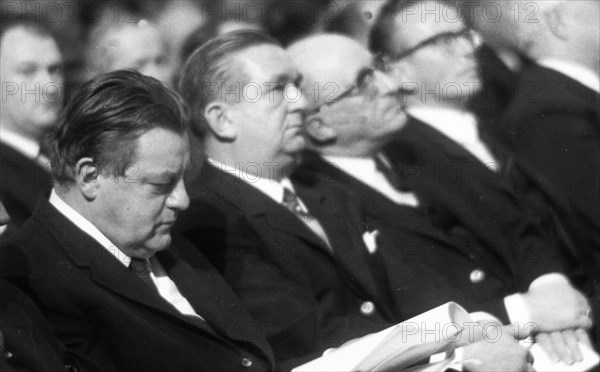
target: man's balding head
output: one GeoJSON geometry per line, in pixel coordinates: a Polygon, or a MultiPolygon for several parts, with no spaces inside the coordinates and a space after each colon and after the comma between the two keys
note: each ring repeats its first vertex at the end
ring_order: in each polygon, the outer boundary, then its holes
{"type": "MultiPolygon", "coordinates": [[[[144,75],[156,78],[169,87],[172,83],[172,71],[170,66],[166,48],[163,38],[156,26],[143,19],[133,23],[100,22],[92,32],[87,53],[87,65],[90,78],[103,73],[129,68],[137,70],[144,75]]],[[[133,15],[129,18],[135,19],[133,15]]]]}
{"type": "Polygon", "coordinates": [[[318,88],[316,89],[304,89],[306,94],[310,94],[307,98],[312,103],[319,104],[324,102],[328,99],[335,98],[335,91],[351,85],[354,78],[360,69],[371,64],[372,60],[371,54],[357,42],[348,37],[335,34],[323,34],[303,39],[289,46],[287,52],[303,75],[303,86],[318,88]]]}
{"type": "Polygon", "coordinates": [[[477,5],[474,11],[474,25],[484,33],[487,39],[495,43],[517,49],[523,53],[536,60],[544,58],[556,58],[569,60],[583,64],[597,71],[600,51],[600,2],[596,0],[545,0],[541,1],[509,0],[496,1],[486,0],[477,5]]]}
{"type": "Polygon", "coordinates": [[[382,73],[374,69],[372,57],[368,51],[356,41],[341,35],[317,35],[299,41],[289,47],[287,51],[304,78],[302,86],[304,94],[312,107],[305,123],[305,131],[311,142],[313,149],[330,155],[368,156],[386,143],[391,135],[401,128],[405,121],[405,116],[402,111],[400,95],[394,84],[382,73]]]}

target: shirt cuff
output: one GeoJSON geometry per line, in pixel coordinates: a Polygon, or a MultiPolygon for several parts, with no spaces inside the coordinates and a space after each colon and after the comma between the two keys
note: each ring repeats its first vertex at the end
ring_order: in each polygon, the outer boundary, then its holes
{"type": "MultiPolygon", "coordinates": [[[[530,312],[522,293],[515,293],[517,294],[510,295],[504,298],[505,307],[510,321],[513,324],[518,323],[521,327],[532,321],[530,312]]],[[[569,281],[564,274],[556,273],[549,273],[541,276],[537,278],[530,284],[529,289],[545,285],[562,284],[568,284],[569,281]]]]}

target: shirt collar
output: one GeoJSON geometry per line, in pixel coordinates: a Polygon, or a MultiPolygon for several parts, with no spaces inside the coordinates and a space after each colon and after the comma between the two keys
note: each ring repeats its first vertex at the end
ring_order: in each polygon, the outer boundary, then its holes
{"type": "Polygon", "coordinates": [[[407,109],[408,114],[418,119],[441,132],[448,137],[458,143],[471,143],[480,141],[476,117],[471,113],[449,108],[432,107],[424,106],[415,106],[407,109]]]}
{"type": "Polygon", "coordinates": [[[600,93],[600,77],[597,72],[582,65],[575,62],[550,58],[545,59],[541,59],[538,64],[545,67],[559,72],[582,84],[583,85],[588,87],[596,92],[600,93]]]}
{"type": "Polygon", "coordinates": [[[370,175],[376,172],[376,165],[374,159],[370,157],[353,157],[337,156],[323,155],[323,158],[333,165],[340,168],[347,173],[353,175],[359,179],[363,177],[368,174],[370,175]]]}
{"type": "Polygon", "coordinates": [[[128,268],[131,261],[131,257],[121,251],[99,230],[88,220],[62,200],[56,193],[53,188],[49,201],[56,209],[80,229],[95,240],[109,252],[120,262],[128,268]]]}
{"type": "Polygon", "coordinates": [[[39,155],[41,146],[38,142],[30,138],[28,138],[22,135],[3,128],[0,125],[0,141],[10,147],[14,149],[30,159],[36,159],[39,155]]]}
{"type": "Polygon", "coordinates": [[[246,172],[240,168],[234,167],[211,158],[206,160],[215,167],[244,181],[262,192],[279,204],[283,203],[284,193],[284,186],[294,192],[295,192],[291,182],[289,179],[285,178],[281,181],[260,177],[251,173],[246,172]]]}

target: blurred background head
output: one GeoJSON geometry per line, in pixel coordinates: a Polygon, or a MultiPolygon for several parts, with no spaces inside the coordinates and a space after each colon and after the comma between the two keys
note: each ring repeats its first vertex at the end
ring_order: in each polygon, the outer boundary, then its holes
{"type": "Polygon", "coordinates": [[[0,115],[1,127],[3,131],[9,131],[40,142],[44,136],[56,121],[63,102],[63,79],[62,70],[63,60],[58,45],[49,29],[42,24],[31,18],[25,17],[17,17],[9,19],[4,19],[0,31],[0,79],[2,83],[2,95],[0,115]]]}
{"type": "Polygon", "coordinates": [[[134,69],[145,75],[153,77],[167,85],[172,85],[172,69],[165,41],[158,28],[151,22],[144,18],[140,18],[138,14],[122,11],[116,18],[112,12],[103,12],[104,17],[99,21],[91,31],[86,56],[86,62],[88,78],[104,73],[116,70],[130,68],[134,69]]]}

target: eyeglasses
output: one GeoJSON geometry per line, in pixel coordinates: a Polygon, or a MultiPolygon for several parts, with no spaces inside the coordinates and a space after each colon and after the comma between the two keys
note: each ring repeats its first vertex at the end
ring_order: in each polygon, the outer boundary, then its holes
{"type": "Polygon", "coordinates": [[[477,31],[467,28],[458,31],[450,32],[444,32],[433,36],[424,40],[400,54],[394,56],[390,56],[382,53],[377,55],[375,59],[376,66],[384,71],[390,71],[390,65],[413,54],[422,49],[430,46],[441,45],[451,48],[455,46],[456,41],[460,39],[465,39],[471,43],[475,47],[481,46],[482,39],[480,35],[477,31]]]}
{"type": "Polygon", "coordinates": [[[375,76],[375,69],[372,67],[364,67],[358,72],[352,85],[343,91],[334,98],[326,101],[316,107],[312,108],[309,112],[306,113],[307,116],[320,112],[323,107],[328,107],[338,102],[343,99],[350,97],[357,96],[362,94],[372,87],[372,83],[375,76]]]}

